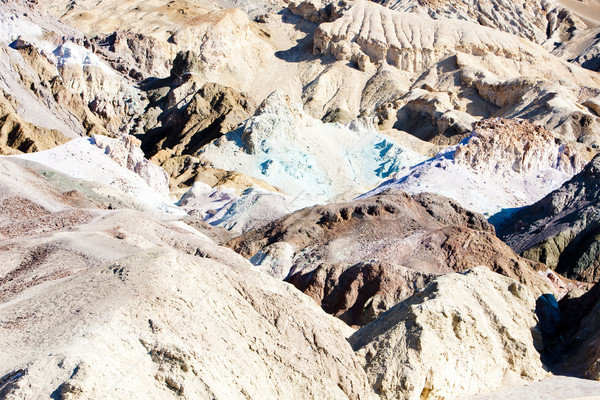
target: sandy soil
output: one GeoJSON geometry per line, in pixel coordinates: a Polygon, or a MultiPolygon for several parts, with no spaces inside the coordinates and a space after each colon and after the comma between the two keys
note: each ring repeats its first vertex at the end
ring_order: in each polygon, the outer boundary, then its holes
{"type": "Polygon", "coordinates": [[[579,17],[591,28],[595,27],[600,26],[600,0],[559,0],[558,3],[575,13],[579,17]]]}
{"type": "Polygon", "coordinates": [[[509,399],[532,400],[600,400],[600,382],[564,376],[552,376],[540,381],[531,383],[521,386],[515,386],[499,390],[492,393],[462,398],[458,400],[502,400],[509,399]]]}

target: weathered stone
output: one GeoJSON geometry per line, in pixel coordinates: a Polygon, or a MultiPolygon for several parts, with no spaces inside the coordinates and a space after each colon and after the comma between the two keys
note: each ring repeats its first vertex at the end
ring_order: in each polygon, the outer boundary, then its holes
{"type": "Polygon", "coordinates": [[[535,298],[527,288],[521,286],[517,292],[509,289],[512,285],[521,285],[515,281],[492,272],[487,267],[477,267],[461,273],[449,274],[435,279],[430,285],[394,307],[370,324],[362,328],[348,339],[353,347],[364,359],[364,365],[371,384],[381,399],[432,399],[455,398],[500,388],[506,376],[515,376],[531,381],[544,377],[547,373],[544,369],[536,347],[541,346],[541,336],[536,327],[537,321],[534,311],[535,298]]]}

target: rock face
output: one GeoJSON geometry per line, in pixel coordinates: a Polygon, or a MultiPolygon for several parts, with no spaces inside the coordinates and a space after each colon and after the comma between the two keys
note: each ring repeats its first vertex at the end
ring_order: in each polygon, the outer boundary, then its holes
{"type": "MultiPolygon", "coordinates": [[[[248,97],[229,88],[213,83],[205,84],[194,92],[196,84],[189,76],[182,82],[173,83],[164,97],[160,97],[166,86],[160,86],[155,89],[150,89],[150,95],[158,97],[149,106],[161,113],[157,118],[158,124],[143,135],[143,146],[149,157],[153,156],[161,150],[175,156],[186,155],[195,155],[202,147],[224,134],[234,129],[242,122],[251,116],[256,107],[248,97]]],[[[167,154],[160,154],[158,158],[164,158],[167,154]]]]}
{"type": "Polygon", "coordinates": [[[579,34],[567,42],[558,47],[553,53],[565,59],[569,59],[585,68],[595,71],[600,71],[600,28],[596,28],[579,34]]]}
{"type": "MultiPolygon", "coordinates": [[[[522,258],[498,238],[482,212],[497,222],[509,218],[514,208],[532,204],[573,177],[600,148],[600,76],[598,70],[598,28],[578,17],[576,0],[560,0],[573,10],[568,12],[552,0],[380,1],[388,7],[362,0],[126,0],[3,0],[0,4],[0,154],[0,201],[0,398],[104,399],[295,398],[354,399],[399,398],[452,398],[497,388],[504,382],[541,377],[539,333],[567,345],[561,367],[581,375],[598,378],[598,288],[579,299],[562,299],[563,317],[550,307],[551,318],[535,321],[533,306],[580,287],[539,262],[522,258]]],[[[556,269],[579,279],[596,280],[599,231],[595,206],[596,159],[583,179],[551,202],[551,211],[514,222],[522,243],[533,243],[534,260],[547,260],[556,253],[556,269]],[[534,243],[534,236],[547,234],[553,245],[534,243]]]]}
{"type": "Polygon", "coordinates": [[[130,31],[117,30],[109,34],[99,34],[91,39],[90,42],[96,53],[104,59],[114,70],[135,81],[139,81],[153,77],[166,76],[168,73],[168,68],[169,63],[162,59],[160,53],[156,48],[161,46],[155,38],[138,33],[134,33],[130,31]]]}
{"type": "Polygon", "coordinates": [[[598,205],[600,170],[600,157],[596,156],[583,170],[562,186],[534,204],[516,212],[508,220],[497,223],[499,236],[517,252],[522,253],[525,257],[543,262],[568,277],[589,282],[596,282],[600,277],[600,271],[598,263],[598,223],[600,212],[598,205]]]}
{"type": "MultiPolygon", "coordinates": [[[[379,125],[386,130],[393,128],[441,145],[456,144],[469,133],[471,124],[479,119],[492,117],[523,118],[561,134],[566,141],[598,145],[599,116],[583,104],[597,95],[598,79],[596,74],[577,68],[524,37],[540,43],[543,35],[554,35],[548,47],[568,41],[580,27],[572,18],[564,17],[554,4],[534,2],[517,5],[510,1],[495,1],[473,7],[469,0],[452,6],[444,3],[411,4],[399,1],[397,11],[368,2],[293,2],[289,4],[255,1],[238,4],[242,9],[219,9],[231,5],[218,2],[209,4],[187,1],[171,4],[146,4],[138,0],[131,3],[131,7],[122,7],[114,0],[106,0],[99,4],[88,1],[72,2],[53,0],[46,5],[52,12],[90,35],[89,46],[128,81],[153,74],[158,78],[167,76],[170,67],[182,61],[190,61],[196,86],[184,84],[173,97],[184,101],[176,107],[147,106],[146,99],[131,97],[127,111],[140,111],[134,116],[126,118],[128,133],[161,132],[157,137],[148,136],[147,152],[152,155],[162,149],[158,143],[167,136],[173,138],[171,143],[162,142],[168,150],[177,146],[176,139],[186,140],[191,131],[208,129],[179,114],[203,85],[213,83],[229,89],[237,96],[242,93],[256,105],[274,91],[282,89],[294,102],[301,102],[309,115],[330,122],[346,123],[360,116],[377,117],[379,125]],[[267,8],[279,11],[255,15],[255,11],[267,8]],[[175,55],[193,53],[198,57],[179,57],[175,55]],[[171,117],[182,126],[168,125],[171,117]],[[123,34],[122,25],[132,33],[123,34]],[[332,54],[337,61],[328,62],[332,54]]],[[[100,116],[108,104],[121,114],[123,107],[108,96],[91,111],[100,116]]],[[[165,96],[162,79],[149,79],[142,87],[151,82],[158,83],[147,94],[150,100],[165,96]]],[[[223,131],[214,127],[212,117],[207,115],[210,131],[223,131]]],[[[572,60],[565,51],[560,57],[572,60]]],[[[581,48],[582,57],[589,57],[581,48]]]]}
{"type": "Polygon", "coordinates": [[[389,188],[397,188],[411,193],[434,192],[452,198],[460,204],[474,211],[492,215],[504,209],[527,205],[539,199],[552,190],[556,188],[585,166],[585,159],[576,152],[573,145],[556,143],[550,132],[538,126],[522,121],[499,119],[481,121],[476,124],[470,137],[457,146],[448,148],[441,152],[435,157],[414,167],[403,170],[365,196],[373,195],[389,188]]]}
{"type": "Polygon", "coordinates": [[[292,197],[279,193],[274,193],[254,185],[242,190],[237,190],[230,187],[232,182],[224,182],[224,187],[217,187],[213,188],[201,182],[196,182],[181,198],[178,205],[190,215],[200,218],[207,223],[224,228],[231,232],[231,238],[244,233],[254,228],[258,228],[299,208],[299,203],[292,197]]]}
{"type": "Polygon", "coordinates": [[[505,176],[516,173],[528,173],[540,171],[550,168],[572,175],[582,170],[585,164],[585,159],[576,152],[574,145],[564,144],[560,145],[556,143],[551,132],[539,126],[527,123],[521,120],[512,120],[497,119],[478,122],[474,126],[473,132],[467,143],[458,146],[454,154],[455,163],[467,165],[478,171],[487,171],[505,176]]]}
{"type": "Polygon", "coordinates": [[[6,155],[32,152],[46,150],[66,142],[70,139],[57,130],[39,127],[21,118],[14,108],[4,96],[0,96],[0,154],[6,155]]]}
{"type": "Polygon", "coordinates": [[[132,136],[123,136],[118,139],[111,139],[106,137],[94,135],[92,143],[104,151],[104,153],[121,166],[136,173],[151,187],[161,194],[167,196],[169,192],[169,180],[167,175],[163,169],[157,166],[146,159],[140,147],[141,141],[132,136]]]}
{"type": "Polygon", "coordinates": [[[492,272],[485,267],[478,267],[459,274],[451,274],[436,278],[431,285],[391,309],[375,321],[356,332],[349,339],[354,349],[363,357],[369,381],[381,399],[404,399],[453,398],[492,390],[500,387],[506,376],[512,375],[527,380],[538,379],[547,375],[535,346],[541,345],[541,337],[536,328],[537,320],[534,312],[535,298],[527,288],[515,281],[492,272]]]}
{"type": "Polygon", "coordinates": [[[517,279],[532,288],[537,295],[553,289],[533,268],[545,268],[520,258],[495,237],[493,229],[481,215],[467,211],[451,200],[431,194],[423,194],[413,197],[401,192],[392,190],[373,197],[348,203],[334,204],[303,209],[230,241],[228,245],[263,269],[287,280],[312,297],[326,310],[352,325],[365,325],[398,302],[425,286],[435,275],[459,271],[482,264],[488,264],[496,271],[517,279]]]}

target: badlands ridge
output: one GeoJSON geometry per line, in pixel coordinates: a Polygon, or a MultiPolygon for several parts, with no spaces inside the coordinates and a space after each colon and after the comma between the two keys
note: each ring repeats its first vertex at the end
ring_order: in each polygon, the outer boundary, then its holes
{"type": "Polygon", "coordinates": [[[600,399],[600,21],[598,0],[461,0],[453,2],[414,0],[128,0],[3,0],[0,7],[0,399],[506,399],[600,399]]]}

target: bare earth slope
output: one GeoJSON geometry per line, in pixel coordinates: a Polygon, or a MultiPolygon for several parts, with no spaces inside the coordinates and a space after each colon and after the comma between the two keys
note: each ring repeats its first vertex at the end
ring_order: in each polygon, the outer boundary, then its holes
{"type": "Polygon", "coordinates": [[[490,216],[503,210],[527,205],[541,198],[550,191],[557,188],[585,166],[585,154],[579,154],[573,144],[562,144],[554,139],[552,133],[536,125],[520,120],[492,119],[475,123],[471,135],[456,146],[445,149],[429,160],[410,168],[402,170],[364,196],[368,196],[390,188],[396,188],[411,193],[432,192],[452,198],[466,208],[490,216]]]}
{"type": "Polygon", "coordinates": [[[1,375],[13,378],[3,384],[4,399],[14,399],[48,396],[55,392],[63,399],[73,399],[85,392],[86,398],[97,399],[112,397],[136,399],[142,397],[166,399],[177,398],[291,398],[316,396],[333,399],[369,398],[364,373],[345,338],[343,325],[318,309],[310,300],[287,285],[243,268],[222,264],[209,259],[184,256],[168,250],[150,250],[131,257],[97,267],[51,285],[38,287],[0,307],[0,325],[3,349],[14,348],[4,358],[1,375]],[[24,329],[33,333],[26,336],[18,334],[24,329]]]}
{"type": "Polygon", "coordinates": [[[0,323],[2,354],[0,392],[3,398],[16,399],[56,396],[62,399],[76,398],[84,393],[87,398],[202,398],[206,397],[243,398],[248,397],[281,398],[314,397],[317,393],[324,398],[368,398],[369,392],[364,373],[345,338],[349,333],[345,325],[324,313],[311,300],[288,285],[253,271],[250,264],[230,250],[218,246],[201,233],[166,214],[134,211],[135,200],[123,193],[99,184],[77,181],[30,162],[1,159],[2,180],[0,187],[2,202],[1,244],[3,261],[0,273],[0,323]],[[111,210],[104,210],[109,201],[111,210]]]}

